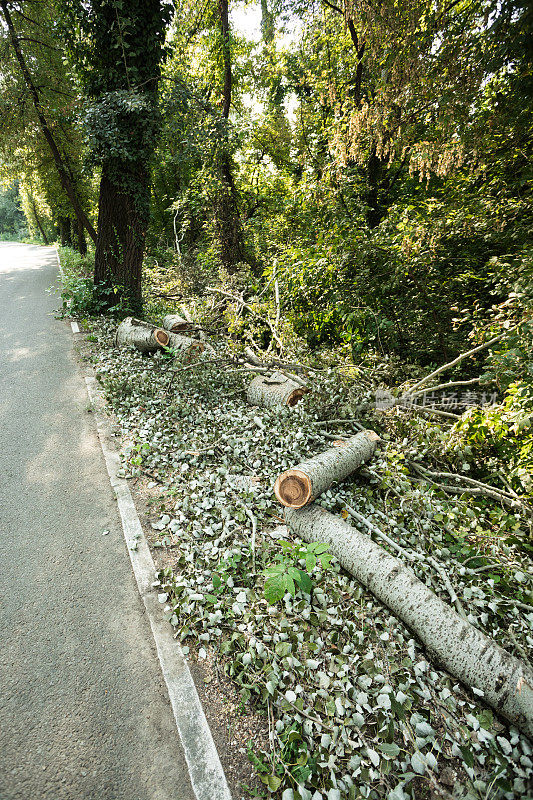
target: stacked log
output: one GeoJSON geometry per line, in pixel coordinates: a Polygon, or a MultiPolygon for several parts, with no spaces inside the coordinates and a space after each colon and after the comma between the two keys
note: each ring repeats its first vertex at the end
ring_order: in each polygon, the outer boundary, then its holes
{"type": "Polygon", "coordinates": [[[116,345],[121,346],[134,345],[140,352],[147,353],[154,352],[169,345],[170,334],[166,331],[156,327],[144,321],[136,319],[132,317],[127,317],[119,324],[116,334],[116,345]]]}
{"type": "Polygon", "coordinates": [[[300,401],[304,394],[310,391],[307,387],[303,386],[288,376],[280,372],[273,372],[272,374],[258,376],[253,379],[247,390],[247,399],[250,404],[270,408],[277,406],[282,406],[293,407],[300,401]]]}
{"type": "Polygon", "coordinates": [[[352,437],[338,442],[326,451],[308,460],[285,472],[277,478],[274,489],[277,498],[284,506],[296,509],[301,508],[312,501],[330,487],[334,482],[343,480],[353,473],[357,468],[372,457],[381,438],[373,430],[364,430],[352,437]]]}

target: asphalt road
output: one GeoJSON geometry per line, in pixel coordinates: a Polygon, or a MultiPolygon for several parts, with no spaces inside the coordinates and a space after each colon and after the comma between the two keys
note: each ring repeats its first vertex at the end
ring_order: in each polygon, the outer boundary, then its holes
{"type": "Polygon", "coordinates": [[[69,324],[52,316],[60,298],[45,291],[57,278],[57,263],[53,249],[0,242],[0,800],[193,800],[194,796],[144,610],[133,578],[114,497],[108,480],[82,376],[74,358],[69,324]]]}

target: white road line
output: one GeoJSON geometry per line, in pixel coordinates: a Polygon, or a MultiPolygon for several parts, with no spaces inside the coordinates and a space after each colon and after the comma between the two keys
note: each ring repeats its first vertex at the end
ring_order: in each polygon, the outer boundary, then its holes
{"type": "Polygon", "coordinates": [[[192,786],[198,800],[231,800],[231,795],[206,718],[187,663],[179,645],[173,637],[169,623],[162,619],[160,604],[151,585],[156,575],[155,566],[136,511],[127,481],[117,476],[117,470],[121,467],[119,455],[113,443],[108,421],[99,409],[103,401],[95,377],[86,377],[87,392],[93,407],[99,437],[111,485],[116,495],[125,538],[139,592],[145,606],[156,645],[159,660],[188,767],[192,786]]]}

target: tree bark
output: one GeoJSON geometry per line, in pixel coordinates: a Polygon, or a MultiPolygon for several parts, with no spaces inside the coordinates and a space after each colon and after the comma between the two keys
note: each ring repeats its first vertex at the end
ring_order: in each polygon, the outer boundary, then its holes
{"type": "Polygon", "coordinates": [[[59,233],[62,247],[71,247],[72,243],[71,222],[69,218],[64,216],[60,216],[58,221],[59,233]]]}
{"type": "Polygon", "coordinates": [[[218,0],[218,19],[222,53],[223,71],[222,115],[224,121],[215,156],[215,168],[220,184],[220,189],[215,200],[215,223],[216,233],[219,244],[219,255],[221,263],[229,274],[234,274],[238,263],[246,260],[241,219],[239,209],[239,199],[233,176],[233,162],[230,150],[228,127],[232,96],[232,71],[228,0],[218,0]]]}
{"type": "Polygon", "coordinates": [[[368,589],[416,634],[429,653],[443,667],[466,685],[483,691],[485,701],[529,736],[533,737],[533,672],[530,667],[511,655],[484,634],[465,621],[449,606],[441,600],[400,561],[377,544],[368,536],[316,505],[300,510],[286,509],[285,518],[290,530],[308,542],[327,543],[329,551],[338,559],[342,566],[368,589]]]}
{"type": "Polygon", "coordinates": [[[285,472],[277,478],[274,489],[277,499],[285,506],[296,509],[301,508],[311,502],[330,487],[334,482],[343,480],[353,473],[360,466],[372,457],[381,438],[372,430],[365,430],[346,440],[339,441],[337,445],[285,472]]]}
{"type": "Polygon", "coordinates": [[[292,407],[297,404],[304,394],[310,391],[280,372],[275,372],[270,375],[264,375],[254,378],[248,388],[247,393],[247,399],[250,404],[271,408],[277,406],[285,406],[292,407]]]}
{"type": "Polygon", "coordinates": [[[116,336],[116,342],[117,346],[122,346],[133,345],[140,351],[144,353],[150,353],[169,345],[170,337],[169,333],[148,323],[131,317],[126,317],[120,324],[117,329],[116,336]]]}
{"type": "Polygon", "coordinates": [[[84,256],[87,254],[87,245],[84,228],[77,219],[76,222],[76,230],[75,234],[76,248],[81,255],[84,256]]]}
{"type": "Polygon", "coordinates": [[[20,40],[16,32],[8,6],[7,0],[0,0],[0,4],[7,27],[9,31],[10,39],[26,85],[32,99],[41,131],[51,151],[61,184],[72,206],[73,212],[95,242],[97,237],[95,230],[83,209],[79,200],[74,186],[69,176],[69,171],[52,134],[42,106],[40,101],[38,89],[34,84],[21,48],[20,40]]]}
{"type": "Polygon", "coordinates": [[[185,331],[191,330],[193,327],[191,323],[178,315],[174,315],[172,314],[164,316],[162,324],[163,328],[174,333],[179,333],[185,331]]]}
{"type": "Polygon", "coordinates": [[[35,221],[45,245],[49,245],[49,242],[44,229],[41,223],[37,210],[36,204],[34,199],[32,197],[32,208],[35,221]]]}
{"type": "Polygon", "coordinates": [[[200,355],[205,349],[205,344],[197,340],[174,333],[169,333],[169,339],[168,346],[174,349],[175,351],[185,355],[188,360],[192,360],[200,355]]]}
{"type": "MultiPolygon", "coordinates": [[[[110,305],[114,304],[119,298],[125,299],[133,310],[138,311],[142,304],[141,281],[141,273],[147,222],[146,216],[138,211],[138,205],[131,192],[120,189],[109,175],[105,165],[102,170],[99,198],[98,233],[95,255],[94,282],[104,286],[118,295],[115,300],[111,294],[110,305]]],[[[130,169],[134,174],[139,192],[149,193],[149,175],[144,165],[138,164],[133,167],[125,165],[124,170],[130,169]]]]}

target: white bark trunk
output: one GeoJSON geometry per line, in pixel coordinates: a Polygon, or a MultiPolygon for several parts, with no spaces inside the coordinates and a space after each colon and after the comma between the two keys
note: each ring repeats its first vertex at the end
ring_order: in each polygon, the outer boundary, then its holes
{"type": "Polygon", "coordinates": [[[269,375],[263,375],[255,377],[247,389],[247,399],[250,404],[269,408],[281,405],[292,407],[296,404],[309,389],[303,387],[280,372],[275,372],[269,375]]]}
{"type": "Polygon", "coordinates": [[[189,358],[198,358],[204,350],[204,344],[197,340],[174,333],[170,333],[168,346],[172,348],[177,352],[185,355],[189,358]]]}
{"type": "Polygon", "coordinates": [[[335,446],[287,471],[278,477],[274,487],[274,491],[277,498],[283,505],[293,508],[301,508],[315,499],[332,485],[336,481],[342,481],[350,475],[360,466],[372,457],[379,441],[379,437],[374,431],[365,430],[345,440],[340,440],[335,446]]]}
{"type": "Polygon", "coordinates": [[[440,665],[465,684],[483,691],[485,701],[529,736],[533,738],[533,672],[530,666],[511,655],[484,634],[462,619],[452,608],[442,601],[416,577],[405,565],[366,536],[342,520],[315,505],[301,510],[286,509],[285,518],[290,529],[307,542],[327,543],[331,553],[335,555],[343,567],[367,588],[415,633],[424,646],[440,665]]]}
{"type": "Polygon", "coordinates": [[[169,333],[169,341],[168,346],[173,348],[178,353],[184,354],[191,360],[199,357],[206,349],[211,355],[216,353],[210,344],[178,334],[173,333],[169,333]]]}
{"type": "Polygon", "coordinates": [[[171,314],[164,317],[162,325],[165,330],[175,333],[178,333],[189,330],[193,327],[189,321],[180,316],[171,314]]]}
{"type": "Polygon", "coordinates": [[[119,325],[116,334],[116,345],[121,346],[133,345],[139,350],[146,353],[155,351],[167,345],[169,341],[169,334],[165,331],[141,320],[130,317],[126,317],[119,325]]]}

